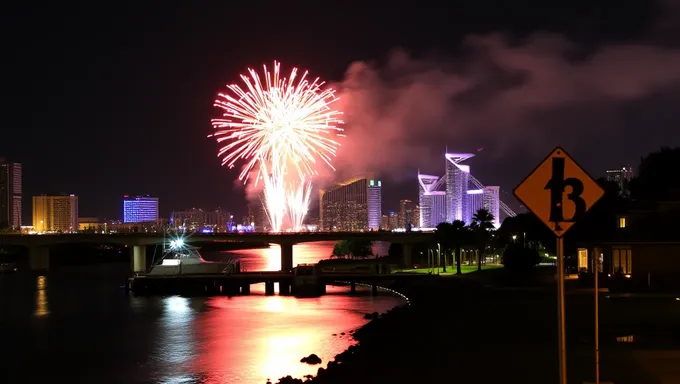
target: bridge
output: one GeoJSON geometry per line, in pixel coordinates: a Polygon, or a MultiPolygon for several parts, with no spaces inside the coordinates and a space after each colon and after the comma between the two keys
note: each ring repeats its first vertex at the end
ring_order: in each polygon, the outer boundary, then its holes
{"type": "MultiPolygon", "coordinates": [[[[147,294],[190,293],[214,295],[249,295],[251,284],[265,283],[265,295],[274,295],[274,283],[279,283],[279,295],[296,294],[292,291],[294,276],[292,272],[277,271],[244,272],[228,275],[218,275],[214,274],[202,275],[182,275],[181,277],[164,275],[137,275],[128,279],[128,289],[136,294],[147,294]]],[[[367,273],[345,272],[322,272],[315,284],[322,290],[318,293],[325,293],[325,286],[340,283],[348,283],[351,293],[355,293],[357,284],[363,283],[371,286],[373,294],[377,294],[377,284],[387,282],[407,282],[432,280],[439,277],[424,274],[402,273],[367,273]]]]}
{"type": "MultiPolygon", "coordinates": [[[[364,239],[374,241],[383,241],[403,245],[404,265],[411,265],[413,245],[419,243],[433,243],[435,239],[435,234],[431,232],[397,232],[373,231],[371,232],[311,232],[289,233],[252,233],[242,234],[228,233],[206,234],[193,234],[181,235],[184,243],[217,242],[255,242],[277,244],[281,247],[281,267],[283,271],[290,271],[293,267],[293,245],[308,242],[364,239]]],[[[78,233],[74,234],[44,234],[40,235],[8,234],[0,235],[0,246],[4,245],[21,246],[28,248],[29,258],[29,265],[32,270],[49,270],[49,247],[54,245],[87,243],[96,244],[116,244],[125,245],[131,248],[131,266],[132,272],[144,272],[146,268],[146,247],[150,245],[157,245],[169,241],[168,236],[162,233],[127,233],[105,234],[78,233]]]]}

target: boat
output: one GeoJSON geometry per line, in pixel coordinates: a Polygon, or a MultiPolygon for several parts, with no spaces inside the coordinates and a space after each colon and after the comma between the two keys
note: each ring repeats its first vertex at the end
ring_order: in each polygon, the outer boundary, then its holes
{"type": "Polygon", "coordinates": [[[226,275],[239,272],[239,264],[232,261],[216,262],[207,261],[199,254],[199,248],[185,243],[182,238],[177,238],[170,241],[166,247],[164,243],[164,248],[162,256],[159,262],[153,264],[147,276],[164,276],[197,275],[226,275]]]}

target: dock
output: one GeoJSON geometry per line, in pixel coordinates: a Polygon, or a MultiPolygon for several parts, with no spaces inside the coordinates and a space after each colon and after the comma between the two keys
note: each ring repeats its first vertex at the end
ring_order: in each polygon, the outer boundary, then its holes
{"type": "MultiPolygon", "coordinates": [[[[158,275],[138,274],[128,279],[127,290],[136,295],[154,295],[177,294],[204,295],[210,296],[217,295],[225,295],[230,296],[250,294],[250,288],[251,284],[265,283],[265,295],[275,295],[275,284],[278,284],[280,295],[306,295],[308,292],[300,292],[299,287],[294,284],[295,277],[293,272],[272,271],[273,272],[242,272],[230,274],[196,274],[174,275],[158,275]]],[[[377,294],[379,284],[391,281],[433,279],[432,275],[388,273],[383,274],[348,272],[323,272],[314,281],[314,292],[318,295],[324,294],[326,285],[343,284],[348,284],[352,293],[356,291],[356,283],[371,285],[373,294],[377,294]]]]}

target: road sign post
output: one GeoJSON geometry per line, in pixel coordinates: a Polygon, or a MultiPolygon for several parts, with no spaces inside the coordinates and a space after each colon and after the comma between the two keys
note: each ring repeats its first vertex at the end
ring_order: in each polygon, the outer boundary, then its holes
{"type": "MultiPolygon", "coordinates": [[[[518,200],[540,219],[547,226],[553,231],[557,238],[558,332],[559,378],[559,384],[567,384],[565,318],[564,291],[564,272],[565,274],[563,236],[604,194],[603,189],[561,148],[557,146],[513,191],[518,200]]],[[[599,371],[595,376],[599,378],[599,371]]],[[[598,353],[595,359],[599,360],[598,353]]]]}

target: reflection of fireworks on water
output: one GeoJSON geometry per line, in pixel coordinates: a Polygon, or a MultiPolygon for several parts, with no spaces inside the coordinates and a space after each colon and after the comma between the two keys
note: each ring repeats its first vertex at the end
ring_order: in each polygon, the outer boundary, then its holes
{"type": "Polygon", "coordinates": [[[307,212],[311,191],[311,178],[316,174],[315,165],[319,159],[332,168],[330,162],[340,144],[332,139],[334,135],[341,136],[342,129],[337,126],[343,122],[339,118],[342,113],[330,107],[337,99],[333,89],[322,90],[323,83],[318,78],[310,82],[306,78],[307,72],[298,78],[298,71],[294,67],[288,79],[280,77],[280,64],[275,61],[273,74],[265,66],[263,80],[254,70],[249,69],[249,76],[241,75],[246,90],[236,85],[228,85],[228,93],[220,93],[214,105],[223,110],[223,119],[212,119],[213,127],[218,130],[213,134],[219,143],[227,142],[218,153],[223,165],[233,168],[240,159],[246,162],[239,176],[240,180],[247,182],[250,172],[257,169],[256,184],[260,179],[264,180],[265,207],[273,231],[280,231],[285,215],[289,215],[293,229],[299,229],[307,212]]]}

